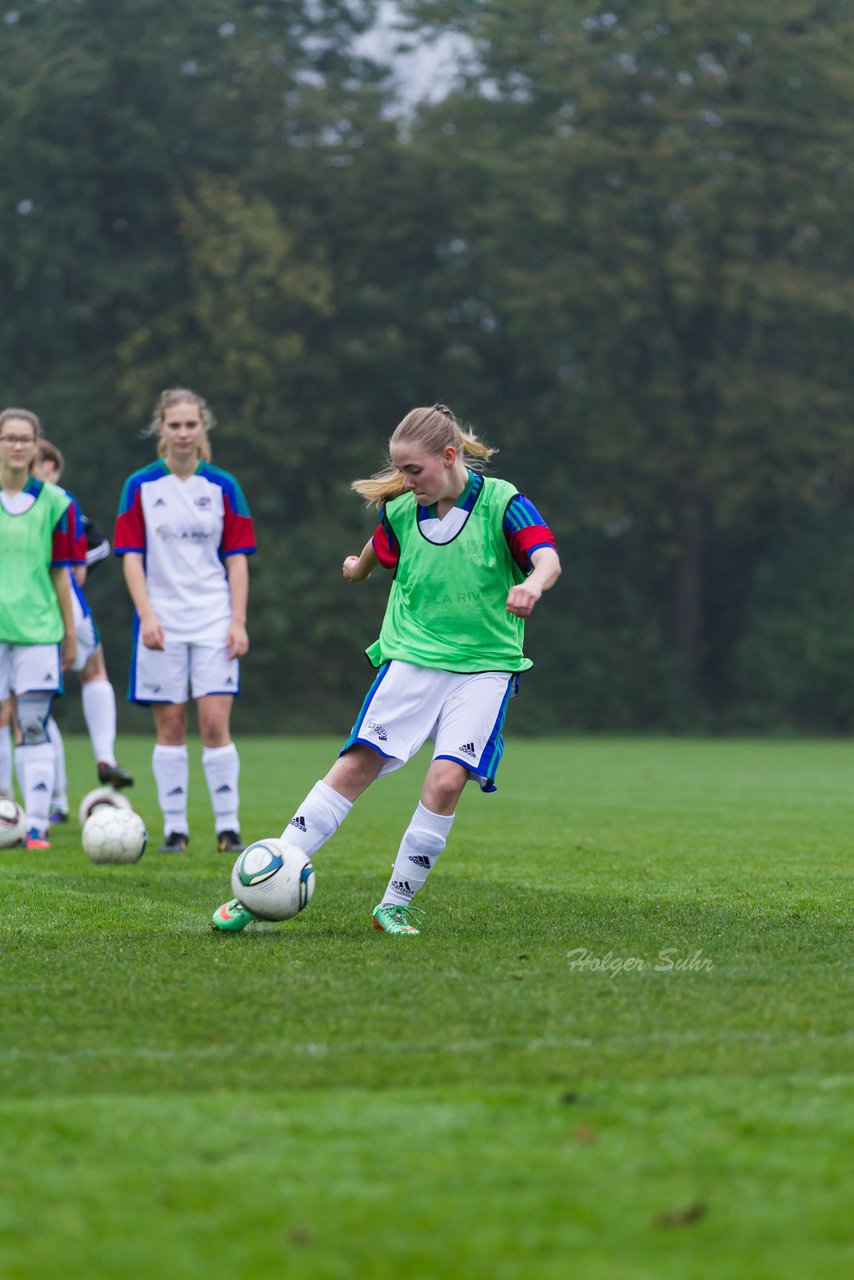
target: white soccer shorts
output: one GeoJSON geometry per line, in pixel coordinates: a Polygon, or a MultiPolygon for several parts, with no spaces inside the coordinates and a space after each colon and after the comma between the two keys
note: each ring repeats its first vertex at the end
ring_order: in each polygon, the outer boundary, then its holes
{"type": "Polygon", "coordinates": [[[4,701],[13,693],[20,695],[33,692],[62,693],[63,687],[60,648],[59,644],[33,645],[0,644],[0,701],[4,701]]]}
{"type": "Polygon", "coordinates": [[[131,665],[130,700],[145,705],[152,703],[186,703],[191,692],[193,698],[217,694],[239,694],[239,660],[228,658],[224,642],[205,643],[170,640],[167,634],[165,650],[146,649],[137,635],[131,665]]]}
{"type": "Polygon", "coordinates": [[[495,791],[495,777],[504,749],[502,732],[509,699],[518,691],[518,676],[514,673],[491,671],[467,674],[420,667],[394,660],[380,668],[341,754],[358,742],[376,749],[386,760],[380,776],[401,767],[430,739],[434,744],[433,759],[449,759],[465,767],[485,791],[495,791]]]}
{"type": "Polygon", "coordinates": [[[84,613],[76,593],[72,590],[71,595],[77,645],[77,655],[72,669],[76,672],[81,671],[100,643],[100,639],[92,615],[84,613]]]}

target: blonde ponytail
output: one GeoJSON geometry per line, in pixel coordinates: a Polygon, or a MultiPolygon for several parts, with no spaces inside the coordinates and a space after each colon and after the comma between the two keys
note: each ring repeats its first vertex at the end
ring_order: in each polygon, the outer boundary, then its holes
{"type": "MultiPolygon", "coordinates": [[[[430,455],[437,456],[449,445],[456,448],[461,459],[474,470],[481,470],[497,450],[485,444],[469,429],[463,428],[451,410],[443,404],[437,404],[429,408],[417,408],[410,411],[398,425],[390,438],[389,447],[404,442],[419,443],[430,455]]],[[[385,468],[368,478],[352,482],[351,488],[371,505],[380,507],[405,492],[402,472],[389,461],[385,468]]]]}

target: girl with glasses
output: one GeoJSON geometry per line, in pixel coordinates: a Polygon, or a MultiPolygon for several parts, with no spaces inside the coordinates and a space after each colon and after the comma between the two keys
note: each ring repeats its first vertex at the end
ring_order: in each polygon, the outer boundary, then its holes
{"type": "Polygon", "coordinates": [[[63,689],[62,671],[73,665],[76,655],[76,640],[67,566],[85,563],[85,547],[77,531],[71,499],[60,489],[32,475],[41,428],[37,415],[25,409],[8,408],[0,412],[0,672],[0,704],[14,694],[20,740],[14,754],[27,817],[26,848],[48,849],[47,833],[54,772],[54,753],[47,730],[53,700],[63,689]]]}

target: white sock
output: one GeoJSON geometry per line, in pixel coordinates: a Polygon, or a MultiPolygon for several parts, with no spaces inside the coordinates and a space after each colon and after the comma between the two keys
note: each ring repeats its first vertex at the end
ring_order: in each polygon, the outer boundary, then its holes
{"type": "Polygon", "coordinates": [[[239,833],[238,803],[239,754],[233,742],[221,748],[204,747],[202,760],[214,813],[216,831],[230,830],[239,833]]]}
{"type": "Polygon", "coordinates": [[[116,702],[114,688],[108,680],[94,680],[82,686],[81,694],[83,711],[96,762],[115,765],[116,711],[116,702]]]}
{"type": "Polygon", "coordinates": [[[41,837],[46,833],[49,823],[50,802],[53,784],[55,763],[54,749],[49,741],[33,745],[22,745],[15,748],[15,764],[26,813],[27,829],[36,831],[41,837]]]}
{"type": "Polygon", "coordinates": [[[158,799],[164,818],[164,831],[167,836],[174,832],[188,835],[187,800],[189,773],[188,751],[186,744],[179,746],[169,746],[157,744],[153,749],[152,766],[158,793],[158,799]]]}
{"type": "Polygon", "coordinates": [[[455,815],[439,815],[427,810],[420,802],[402,839],[389,883],[382,899],[383,905],[408,905],[414,896],[421,888],[445,846],[455,815]]]}
{"type": "Polygon", "coordinates": [[[55,720],[51,715],[47,724],[47,734],[54,751],[54,771],[51,804],[64,812],[68,812],[67,778],[63,737],[55,720]]]}
{"type": "Polygon", "coordinates": [[[11,798],[13,794],[13,773],[11,727],[7,725],[0,727],[0,797],[6,797],[11,798]]]}
{"type": "Polygon", "coordinates": [[[345,819],[352,808],[352,802],[322,781],[318,781],[306,797],[289,824],[282,833],[282,839],[300,848],[309,858],[327,842],[345,819]]]}

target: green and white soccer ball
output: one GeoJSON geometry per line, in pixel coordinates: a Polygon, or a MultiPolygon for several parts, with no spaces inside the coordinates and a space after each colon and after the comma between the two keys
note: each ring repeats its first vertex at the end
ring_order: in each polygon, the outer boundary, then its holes
{"type": "Polygon", "coordinates": [[[98,806],[109,806],[117,809],[132,810],[132,805],[128,798],[123,794],[109,786],[101,786],[91,791],[84,796],[80,803],[78,811],[78,817],[81,827],[85,826],[87,820],[98,806]]]}
{"type": "Polygon", "coordinates": [[[257,918],[268,921],[281,921],[294,917],[308,905],[315,890],[315,875],[313,866],[302,850],[280,838],[269,838],[252,843],[239,855],[232,870],[231,885],[235,897],[257,918]]]}
{"type": "Polygon", "coordinates": [[[144,852],[147,841],[147,832],[143,819],[130,808],[101,804],[94,809],[83,826],[82,841],[84,850],[91,861],[98,864],[127,864],[137,862],[144,852]]]}
{"type": "Polygon", "coordinates": [[[10,848],[20,843],[26,834],[26,818],[24,810],[13,798],[0,798],[0,848],[10,848]]]}

